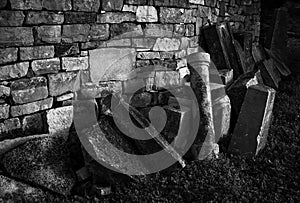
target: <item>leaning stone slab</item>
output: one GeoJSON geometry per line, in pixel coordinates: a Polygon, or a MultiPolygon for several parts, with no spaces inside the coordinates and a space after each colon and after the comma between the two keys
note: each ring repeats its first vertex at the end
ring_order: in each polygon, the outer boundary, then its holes
{"type": "Polygon", "coordinates": [[[255,85],[248,88],[242,108],[235,128],[231,139],[228,151],[235,154],[241,154],[250,157],[257,155],[260,150],[263,149],[266,143],[269,128],[271,124],[272,119],[272,113],[276,91],[273,89],[263,85],[255,85]]]}
{"type": "Polygon", "coordinates": [[[275,89],[277,89],[281,80],[281,76],[279,71],[278,70],[275,66],[274,62],[272,59],[268,59],[268,60],[263,61],[263,63],[259,65],[259,69],[261,73],[262,78],[264,82],[264,84],[275,89]]]}
{"type": "Polygon", "coordinates": [[[12,176],[34,184],[39,185],[55,192],[65,195],[69,195],[72,188],[75,182],[75,177],[73,173],[68,166],[68,161],[66,148],[64,140],[62,138],[54,136],[45,137],[29,141],[15,148],[4,154],[2,161],[1,161],[6,171],[12,176]]]}

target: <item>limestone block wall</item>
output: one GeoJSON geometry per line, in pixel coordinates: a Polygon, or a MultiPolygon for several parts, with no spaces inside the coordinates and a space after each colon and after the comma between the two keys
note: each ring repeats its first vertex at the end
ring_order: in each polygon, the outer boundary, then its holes
{"type": "MultiPolygon", "coordinates": [[[[133,69],[150,65],[159,65],[174,70],[186,66],[184,56],[199,50],[197,48],[201,27],[210,23],[228,21],[232,27],[234,32],[248,31],[252,33],[254,42],[258,41],[260,29],[260,0],[254,0],[93,0],[0,0],[0,141],[5,139],[33,134],[52,133],[63,131],[71,124],[72,112],[72,103],[74,84],[78,73],[81,69],[81,79],[85,82],[96,82],[100,80],[104,88],[124,88],[125,76],[133,69]]],[[[162,80],[169,80],[167,76],[162,80]]]]}

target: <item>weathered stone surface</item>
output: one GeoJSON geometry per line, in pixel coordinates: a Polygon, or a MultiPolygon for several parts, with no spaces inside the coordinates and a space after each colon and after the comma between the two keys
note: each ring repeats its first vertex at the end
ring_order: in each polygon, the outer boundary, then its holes
{"type": "Polygon", "coordinates": [[[211,7],[215,7],[216,5],[217,0],[205,0],[205,5],[211,7]]]}
{"type": "Polygon", "coordinates": [[[0,64],[4,64],[9,62],[13,62],[17,60],[17,56],[18,50],[17,48],[0,48],[0,64]]]}
{"type": "Polygon", "coordinates": [[[40,134],[44,133],[43,118],[41,113],[39,113],[30,115],[24,117],[22,123],[22,129],[24,134],[27,135],[31,135],[40,134]]]}
{"type": "Polygon", "coordinates": [[[74,97],[74,93],[69,93],[62,95],[56,98],[58,99],[55,100],[60,101],[65,101],[73,98],[74,97]]]}
{"type": "Polygon", "coordinates": [[[1,66],[0,67],[0,81],[2,80],[6,80],[10,79],[23,77],[27,74],[29,66],[29,63],[27,62],[22,62],[24,63],[19,63],[11,65],[1,66]]]}
{"type": "Polygon", "coordinates": [[[71,0],[43,0],[43,8],[47,9],[48,10],[53,10],[62,11],[71,10],[72,8],[71,0]]]}
{"type": "Polygon", "coordinates": [[[147,2],[147,0],[125,0],[125,3],[128,4],[143,5],[145,5],[147,2]]]}
{"type": "Polygon", "coordinates": [[[79,47],[78,43],[74,43],[72,44],[61,44],[55,45],[55,54],[57,57],[66,56],[71,56],[78,55],[79,53],[79,47]]]}
{"type": "Polygon", "coordinates": [[[47,188],[51,190],[64,195],[68,195],[73,186],[75,182],[74,174],[71,171],[67,164],[67,155],[65,143],[61,138],[53,136],[49,136],[47,137],[41,138],[29,141],[22,145],[10,151],[4,155],[3,162],[4,167],[8,172],[12,176],[47,188]]]}
{"type": "Polygon", "coordinates": [[[82,23],[95,23],[97,18],[97,17],[96,13],[92,13],[78,12],[65,12],[65,23],[69,24],[82,23]]]}
{"type": "Polygon", "coordinates": [[[152,100],[152,96],[151,93],[147,92],[140,92],[142,93],[137,93],[133,95],[131,99],[129,104],[135,107],[146,107],[150,105],[151,105],[152,100]]]}
{"type": "Polygon", "coordinates": [[[7,0],[4,0],[0,2],[0,8],[4,8],[6,6],[7,2],[7,0]]]}
{"type": "Polygon", "coordinates": [[[59,71],[60,69],[60,62],[59,58],[51,58],[53,59],[36,60],[31,63],[32,69],[36,75],[40,75],[50,73],[54,73],[59,71]]]}
{"type": "Polygon", "coordinates": [[[22,11],[13,11],[1,10],[0,13],[0,26],[21,26],[23,22],[25,16],[22,11]]]}
{"type": "Polygon", "coordinates": [[[188,10],[186,9],[172,8],[162,7],[160,10],[160,19],[162,23],[192,23],[196,22],[196,18],[193,15],[193,11],[192,9],[188,10]]]}
{"type": "Polygon", "coordinates": [[[118,23],[125,22],[136,21],[136,15],[130,12],[107,12],[103,14],[99,14],[97,17],[97,23],[118,23]]]}
{"type": "Polygon", "coordinates": [[[180,86],[179,73],[180,72],[174,71],[156,71],[155,76],[155,84],[157,88],[164,88],[166,89],[170,88],[174,88],[180,86]]]}
{"type": "Polygon", "coordinates": [[[152,6],[138,6],[136,13],[138,23],[139,22],[157,22],[158,20],[158,16],[156,8],[152,6]]]}
{"type": "Polygon", "coordinates": [[[4,86],[5,85],[0,85],[0,97],[4,97],[2,96],[8,97],[10,94],[10,87],[4,86]]]}
{"type": "Polygon", "coordinates": [[[174,51],[179,50],[180,45],[181,43],[179,39],[173,38],[158,38],[156,41],[156,42],[153,48],[154,51],[174,51]]]}
{"type": "Polygon", "coordinates": [[[224,85],[229,85],[233,80],[233,72],[232,68],[231,70],[227,70],[225,69],[223,70],[219,70],[219,75],[221,78],[224,85]]]}
{"type": "Polygon", "coordinates": [[[0,47],[7,46],[20,46],[33,45],[33,40],[34,42],[32,28],[28,27],[0,27],[0,34],[1,32],[0,39],[0,47]]]}
{"type": "Polygon", "coordinates": [[[61,26],[57,25],[55,26],[41,26],[36,28],[37,35],[35,40],[40,43],[46,42],[47,43],[60,43],[61,41],[61,26]]]}
{"type": "Polygon", "coordinates": [[[55,108],[57,109],[52,109],[47,112],[47,121],[48,125],[49,133],[54,135],[57,134],[64,136],[67,136],[71,125],[73,120],[73,106],[64,106],[66,107],[55,108]]]}
{"type": "Polygon", "coordinates": [[[73,3],[73,10],[78,11],[94,12],[98,12],[100,5],[100,0],[74,0],[73,3]]]}
{"type": "Polygon", "coordinates": [[[98,83],[99,81],[112,80],[122,80],[123,76],[132,70],[134,65],[136,56],[135,49],[129,48],[103,48],[101,49],[93,50],[89,51],[89,60],[90,66],[91,78],[94,83],[98,83]]]}
{"type": "Polygon", "coordinates": [[[35,46],[33,47],[20,47],[20,59],[23,60],[39,59],[48,58],[52,58],[54,55],[54,46],[35,46]]]}
{"type": "Polygon", "coordinates": [[[259,64],[259,69],[261,73],[262,78],[264,82],[264,84],[272,88],[277,89],[279,86],[279,82],[281,81],[281,77],[280,73],[276,68],[272,59],[264,60],[262,64],[259,64]]]}
{"type": "Polygon", "coordinates": [[[30,11],[27,15],[26,17],[25,24],[29,25],[46,24],[62,24],[64,21],[64,17],[63,13],[59,12],[58,13],[54,12],[42,11],[30,11]]]}
{"type": "Polygon", "coordinates": [[[42,8],[43,1],[41,0],[12,0],[10,1],[12,9],[25,10],[33,9],[34,10],[41,10],[42,8]]]}
{"type": "Polygon", "coordinates": [[[104,41],[91,41],[89,42],[81,43],[81,46],[80,46],[82,50],[86,50],[93,49],[102,48],[106,47],[106,42],[104,41]]]}
{"type": "Polygon", "coordinates": [[[156,43],[156,39],[152,38],[135,38],[137,39],[132,39],[132,47],[144,49],[149,49],[149,50],[153,48],[154,44],[156,43]]]}
{"type": "Polygon", "coordinates": [[[196,4],[204,5],[204,0],[189,0],[189,3],[196,4]]]}
{"type": "Polygon", "coordinates": [[[89,38],[92,40],[106,40],[108,39],[110,34],[109,31],[109,25],[107,24],[93,24],[91,27],[90,33],[89,34],[89,38]]]}
{"type": "Polygon", "coordinates": [[[73,91],[77,73],[73,72],[65,72],[61,73],[51,75],[48,75],[49,87],[49,94],[52,96],[58,96],[70,91],[73,91]]]}
{"type": "Polygon", "coordinates": [[[34,78],[26,79],[22,79],[15,81],[12,82],[11,87],[11,91],[12,97],[15,103],[19,104],[28,103],[34,101],[40,100],[45,98],[48,96],[47,81],[45,77],[36,77],[34,78]]]}
{"type": "Polygon", "coordinates": [[[107,42],[107,47],[131,47],[131,40],[129,39],[114,39],[116,40],[111,40],[107,42]]]}
{"type": "Polygon", "coordinates": [[[123,6],[123,0],[103,0],[101,1],[102,5],[102,9],[106,11],[119,10],[121,10],[123,6]]]}
{"type": "Polygon", "coordinates": [[[160,57],[160,53],[158,52],[138,52],[137,57],[137,59],[155,59],[155,58],[159,59],[160,57]]]}
{"type": "Polygon", "coordinates": [[[267,87],[263,85],[255,85],[248,88],[242,108],[235,128],[230,142],[229,148],[229,152],[237,154],[241,154],[246,156],[251,157],[255,155],[265,146],[267,139],[268,131],[271,124],[271,120],[276,91],[274,89],[267,87]]]}
{"type": "Polygon", "coordinates": [[[21,124],[18,118],[10,118],[12,119],[7,119],[2,122],[4,123],[0,123],[0,140],[2,140],[8,137],[11,138],[16,137],[21,131],[21,124]]]}
{"type": "Polygon", "coordinates": [[[143,31],[141,25],[137,25],[133,23],[121,23],[119,24],[111,24],[110,27],[110,34],[111,38],[134,38],[143,36],[143,31]]]}
{"type": "Polygon", "coordinates": [[[70,43],[77,42],[88,41],[88,37],[90,30],[90,25],[88,24],[76,24],[72,25],[65,25],[63,26],[62,41],[65,43],[70,43]]]}
{"type": "Polygon", "coordinates": [[[67,71],[84,70],[88,69],[89,66],[88,61],[88,57],[63,57],[62,60],[62,69],[67,71]]]}
{"type": "Polygon", "coordinates": [[[122,9],[123,12],[132,12],[136,13],[137,9],[137,6],[131,5],[124,5],[122,9]]]}
{"type": "Polygon", "coordinates": [[[12,117],[14,117],[29,114],[44,110],[51,108],[53,103],[53,98],[48,98],[43,100],[30,103],[17,106],[12,106],[11,109],[11,113],[12,117]]]}
{"type": "Polygon", "coordinates": [[[147,24],[144,30],[145,32],[145,36],[148,37],[172,37],[173,35],[173,31],[174,29],[172,24],[147,24]]]}
{"type": "Polygon", "coordinates": [[[0,119],[7,119],[9,116],[9,110],[10,106],[7,104],[3,104],[5,105],[0,105],[0,119]]]}

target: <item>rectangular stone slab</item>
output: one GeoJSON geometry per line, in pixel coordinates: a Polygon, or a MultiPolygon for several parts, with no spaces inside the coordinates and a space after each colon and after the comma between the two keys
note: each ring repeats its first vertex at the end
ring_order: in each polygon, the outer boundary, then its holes
{"type": "Polygon", "coordinates": [[[271,59],[263,61],[263,63],[259,65],[259,69],[261,73],[261,75],[263,79],[264,84],[275,89],[277,89],[281,80],[281,76],[279,71],[278,70],[275,66],[274,61],[271,59]]]}
{"type": "Polygon", "coordinates": [[[240,112],[238,120],[231,139],[228,150],[231,153],[244,155],[250,157],[255,156],[265,146],[269,128],[271,123],[271,119],[275,96],[276,91],[273,89],[263,85],[255,85],[249,87],[246,94],[245,99],[240,112]]]}

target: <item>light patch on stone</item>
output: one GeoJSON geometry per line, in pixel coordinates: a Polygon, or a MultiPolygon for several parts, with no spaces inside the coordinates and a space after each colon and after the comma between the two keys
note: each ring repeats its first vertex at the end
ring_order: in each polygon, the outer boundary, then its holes
{"type": "Polygon", "coordinates": [[[138,6],[136,13],[138,23],[139,22],[157,22],[158,20],[157,9],[156,11],[155,7],[151,6],[138,6]]]}
{"type": "Polygon", "coordinates": [[[158,38],[156,41],[156,42],[153,48],[154,51],[175,51],[179,49],[180,45],[180,40],[178,39],[172,38],[174,39],[168,38],[158,38]]]}
{"type": "Polygon", "coordinates": [[[62,58],[62,69],[69,71],[84,70],[88,69],[88,57],[66,57],[62,58]]]}

